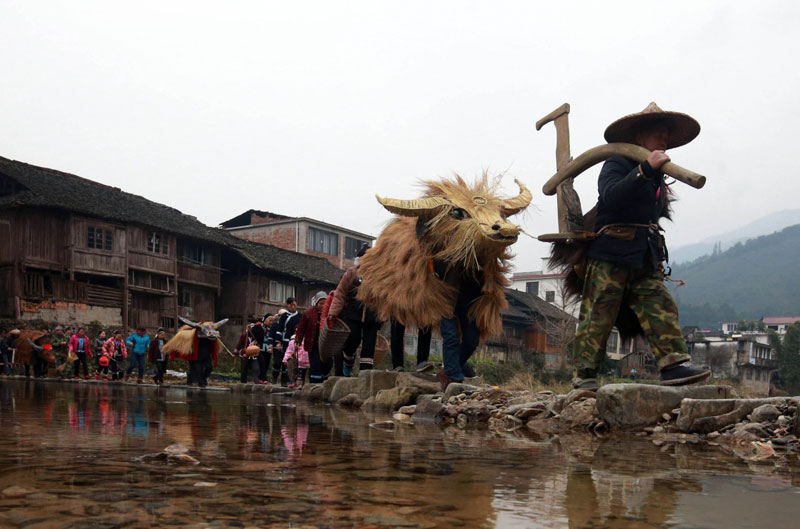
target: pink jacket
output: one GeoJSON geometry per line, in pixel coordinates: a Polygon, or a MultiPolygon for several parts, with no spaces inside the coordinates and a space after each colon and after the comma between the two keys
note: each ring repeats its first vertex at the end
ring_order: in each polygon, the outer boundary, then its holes
{"type": "MultiPolygon", "coordinates": [[[[68,350],[74,353],[77,353],[79,336],[77,334],[73,334],[70,339],[68,343],[68,350]]],[[[84,344],[84,350],[87,354],[90,358],[92,355],[90,341],[89,337],[86,335],[83,336],[84,344]]]]}

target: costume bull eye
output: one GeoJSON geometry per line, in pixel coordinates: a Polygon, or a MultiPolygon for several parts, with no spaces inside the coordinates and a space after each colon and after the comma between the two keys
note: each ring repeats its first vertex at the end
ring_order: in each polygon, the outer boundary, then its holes
{"type": "Polygon", "coordinates": [[[468,215],[465,210],[464,210],[460,208],[455,208],[451,211],[450,216],[453,218],[457,220],[462,220],[469,217],[468,216],[468,215]]]}

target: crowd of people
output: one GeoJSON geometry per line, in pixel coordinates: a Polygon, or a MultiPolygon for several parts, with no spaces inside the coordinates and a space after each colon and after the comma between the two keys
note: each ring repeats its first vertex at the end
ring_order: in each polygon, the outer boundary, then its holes
{"type": "Polygon", "coordinates": [[[159,327],[152,340],[144,327],[140,327],[126,338],[121,330],[114,330],[109,337],[103,329],[92,339],[87,333],[85,327],[67,328],[59,325],[52,329],[37,332],[32,336],[22,336],[22,331],[18,329],[3,331],[0,343],[0,374],[12,375],[12,366],[15,362],[15,353],[20,346],[27,347],[31,352],[28,362],[23,362],[25,375],[30,376],[31,367],[36,378],[48,377],[50,367],[54,367],[55,375],[61,378],[108,380],[128,380],[133,372],[137,370],[137,383],[143,383],[147,360],[155,366],[154,381],[158,384],[163,383],[169,357],[162,349],[167,340],[165,330],[159,327]]]}
{"type": "MultiPolygon", "coordinates": [[[[360,346],[359,370],[364,371],[374,368],[378,332],[383,325],[376,313],[358,300],[356,295],[361,281],[357,257],[355,264],[346,271],[337,288],[329,293],[321,291],[314,295],[307,310],[300,312],[296,298],[289,297],[284,308],[274,314],[251,318],[241,334],[233,351],[240,359],[240,379],[241,383],[278,384],[294,388],[303,386],[306,382],[323,383],[333,370],[337,376],[353,376],[357,352],[360,346]],[[351,331],[340,350],[327,359],[320,354],[320,337],[322,326],[340,318],[351,331]]],[[[104,330],[91,339],[84,327],[68,328],[58,325],[53,330],[22,338],[18,328],[4,333],[0,346],[2,361],[0,372],[10,374],[13,354],[23,339],[32,350],[31,361],[25,364],[26,377],[32,365],[35,377],[46,377],[51,366],[43,352],[51,351],[56,375],[63,378],[107,380],[128,380],[135,371],[138,383],[143,383],[147,361],[154,367],[154,383],[163,385],[169,359],[176,356],[164,350],[167,339],[164,328],[159,328],[151,339],[143,326],[124,339],[122,330],[114,330],[109,337],[104,330]]],[[[404,343],[405,327],[397,322],[391,322],[391,349],[392,367],[395,371],[404,371],[404,343]]],[[[428,372],[435,366],[428,361],[432,329],[419,329],[416,372],[428,372]]],[[[460,366],[468,376],[475,376],[466,361],[470,357],[461,355],[465,365],[460,366]]],[[[369,247],[359,249],[358,257],[362,257],[369,247]]]]}

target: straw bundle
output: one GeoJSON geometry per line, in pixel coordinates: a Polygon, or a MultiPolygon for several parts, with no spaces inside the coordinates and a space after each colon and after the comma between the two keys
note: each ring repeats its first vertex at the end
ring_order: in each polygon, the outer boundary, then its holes
{"type": "Polygon", "coordinates": [[[187,325],[181,327],[177,334],[165,344],[162,349],[162,352],[169,353],[175,353],[176,356],[180,357],[191,356],[194,350],[195,329],[187,325]]]}

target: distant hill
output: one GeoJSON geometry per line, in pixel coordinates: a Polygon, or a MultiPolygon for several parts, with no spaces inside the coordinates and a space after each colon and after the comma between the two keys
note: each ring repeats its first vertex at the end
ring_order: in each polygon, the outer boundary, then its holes
{"type": "Polygon", "coordinates": [[[766,315],[800,315],[800,223],[770,235],[763,236],[735,245],[722,253],[702,257],[690,262],[673,266],[672,278],[685,280],[687,285],[673,290],[680,312],[682,325],[698,325],[705,328],[717,328],[722,321],[756,320],[766,315]]]}
{"type": "Polygon", "coordinates": [[[752,238],[773,233],[789,226],[800,224],[800,209],[795,209],[776,212],[756,220],[744,226],[722,234],[711,236],[699,242],[670,249],[670,260],[674,263],[684,263],[714,253],[715,247],[719,244],[719,250],[723,251],[732,247],[736,244],[752,238]]]}

